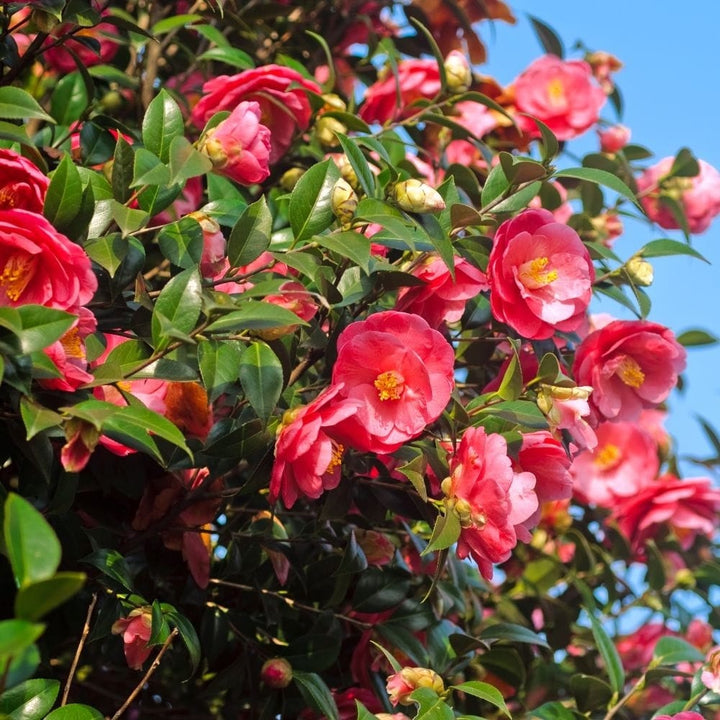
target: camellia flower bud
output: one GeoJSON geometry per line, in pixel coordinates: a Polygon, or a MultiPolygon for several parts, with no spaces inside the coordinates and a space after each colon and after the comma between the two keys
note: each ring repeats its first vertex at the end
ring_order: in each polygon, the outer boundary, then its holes
{"type": "Polygon", "coordinates": [[[347,127],[334,117],[322,116],[317,121],[315,127],[315,133],[321,145],[326,148],[330,148],[335,147],[338,143],[336,132],[345,134],[347,131],[347,127]]]}
{"type": "Polygon", "coordinates": [[[459,50],[452,50],[445,59],[444,65],[447,81],[447,86],[450,91],[454,93],[462,93],[467,91],[472,83],[472,74],[470,66],[465,56],[459,50]]]}
{"type": "Polygon", "coordinates": [[[360,189],[360,184],[356,172],[345,154],[341,154],[335,157],[335,161],[340,171],[342,178],[349,183],[352,188],[356,191],[360,189]]]}
{"type": "Polygon", "coordinates": [[[349,183],[345,180],[341,178],[336,181],[331,193],[331,207],[333,212],[344,227],[350,226],[359,202],[357,195],[349,183]]]}
{"type": "Polygon", "coordinates": [[[427,668],[405,667],[399,672],[388,677],[386,686],[389,698],[393,706],[400,704],[408,704],[411,700],[410,696],[413,691],[419,688],[430,688],[439,695],[445,692],[443,680],[435,671],[427,668]]]}
{"type": "Polygon", "coordinates": [[[400,208],[408,212],[421,213],[439,212],[445,208],[445,202],[437,191],[425,183],[417,179],[411,179],[398,183],[391,189],[391,196],[400,208]]]}
{"type": "Polygon", "coordinates": [[[650,286],[653,282],[654,276],[653,266],[646,260],[639,256],[634,256],[629,259],[625,265],[625,269],[628,275],[636,285],[644,287],[650,286]]]}
{"type": "Polygon", "coordinates": [[[283,189],[288,192],[292,191],[300,178],[306,172],[301,168],[297,167],[293,167],[284,172],[280,179],[280,184],[283,189]]]}
{"type": "Polygon", "coordinates": [[[276,689],[282,689],[287,687],[292,680],[293,674],[291,665],[285,658],[273,658],[266,661],[262,666],[260,675],[263,682],[269,687],[276,689]]]}

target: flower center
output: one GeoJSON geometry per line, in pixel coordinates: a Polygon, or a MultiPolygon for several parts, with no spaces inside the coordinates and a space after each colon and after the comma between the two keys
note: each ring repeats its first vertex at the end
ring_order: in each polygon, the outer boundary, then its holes
{"type": "Polygon", "coordinates": [[[379,374],[374,381],[374,385],[378,393],[378,396],[381,401],[394,400],[399,400],[404,391],[404,379],[402,375],[394,370],[390,370],[379,374]]]}
{"type": "Polygon", "coordinates": [[[331,459],[325,471],[325,474],[332,474],[335,469],[341,465],[345,449],[343,445],[331,439],[332,447],[332,452],[331,459]]]}
{"type": "Polygon", "coordinates": [[[17,302],[35,273],[36,263],[34,256],[19,253],[14,255],[10,256],[0,276],[0,286],[4,288],[7,296],[12,302],[17,302]]]}
{"type": "Polygon", "coordinates": [[[13,190],[11,185],[10,188],[3,188],[0,192],[0,208],[5,209],[11,209],[16,206],[16,201],[15,194],[13,190]]]}
{"type": "Polygon", "coordinates": [[[629,356],[625,356],[619,365],[616,372],[624,384],[634,388],[639,388],[643,383],[645,379],[645,374],[636,360],[629,356]]]}
{"type": "Polygon", "coordinates": [[[85,360],[85,353],[80,334],[77,328],[72,328],[59,340],[64,349],[67,356],[74,359],[85,360]]]}
{"type": "Polygon", "coordinates": [[[565,88],[562,82],[559,78],[555,78],[548,83],[547,90],[548,97],[552,106],[556,108],[563,107],[565,106],[566,102],[565,88]]]}
{"type": "Polygon", "coordinates": [[[558,276],[557,270],[546,270],[550,258],[543,256],[524,263],[519,268],[519,279],[527,289],[535,289],[546,286],[556,280],[558,276]]]}
{"type": "Polygon", "coordinates": [[[617,464],[621,457],[620,449],[615,445],[608,443],[598,450],[595,454],[593,462],[600,470],[609,470],[617,464]]]}

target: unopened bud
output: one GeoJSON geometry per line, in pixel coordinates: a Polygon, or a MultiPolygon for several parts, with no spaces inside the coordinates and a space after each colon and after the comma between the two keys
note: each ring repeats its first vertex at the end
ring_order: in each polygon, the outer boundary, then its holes
{"type": "Polygon", "coordinates": [[[654,276],[653,266],[646,260],[639,256],[635,256],[626,262],[625,269],[628,275],[635,284],[644,287],[651,286],[654,276]]]}
{"type": "Polygon", "coordinates": [[[323,115],[317,121],[315,127],[315,132],[318,139],[322,146],[326,148],[331,148],[338,145],[338,140],[336,134],[338,132],[343,134],[347,132],[347,127],[335,118],[323,115]]]}
{"type": "Polygon", "coordinates": [[[295,167],[287,170],[280,178],[280,186],[287,192],[291,192],[305,171],[301,168],[295,167]]]}
{"type": "Polygon", "coordinates": [[[686,588],[694,588],[696,584],[695,574],[688,568],[682,568],[675,574],[675,583],[677,587],[686,588]]]}
{"type": "Polygon", "coordinates": [[[445,202],[437,191],[422,181],[413,178],[396,184],[391,191],[391,196],[400,208],[408,212],[421,213],[428,213],[442,211],[445,207],[445,202]]]}
{"type": "Polygon", "coordinates": [[[454,93],[462,93],[467,91],[472,83],[472,74],[470,66],[465,56],[459,50],[452,50],[445,59],[444,65],[447,81],[447,86],[450,91],[454,93]]]}
{"type": "Polygon", "coordinates": [[[214,169],[221,169],[227,165],[228,161],[228,156],[222,143],[214,138],[214,132],[215,128],[211,128],[198,145],[198,150],[206,155],[211,161],[214,169]]]}
{"type": "Polygon", "coordinates": [[[341,178],[336,181],[331,193],[331,207],[333,212],[340,222],[343,227],[349,226],[353,218],[358,205],[358,196],[348,182],[341,178]]]}
{"type": "Polygon", "coordinates": [[[285,658],[273,658],[265,662],[262,666],[260,675],[262,680],[268,687],[276,689],[282,689],[287,687],[292,680],[293,674],[291,665],[285,658]]]}
{"type": "Polygon", "coordinates": [[[360,184],[356,172],[345,154],[341,154],[334,159],[340,171],[342,178],[349,183],[352,188],[356,191],[360,189],[360,184]]]}
{"type": "Polygon", "coordinates": [[[324,105],[321,112],[336,111],[345,112],[347,109],[347,105],[341,97],[333,93],[327,93],[322,95],[324,105]]]}

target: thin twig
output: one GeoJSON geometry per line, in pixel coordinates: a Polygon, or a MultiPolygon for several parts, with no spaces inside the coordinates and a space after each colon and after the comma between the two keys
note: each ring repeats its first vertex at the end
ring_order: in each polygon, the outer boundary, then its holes
{"type": "Polygon", "coordinates": [[[125,711],[141,691],[151,676],[158,667],[163,656],[170,646],[173,640],[179,634],[176,627],[169,635],[155,659],[146,673],[124,703],[112,717],[111,720],[118,720],[125,711]]]}
{"type": "Polygon", "coordinates": [[[69,694],[70,689],[85,642],[89,633],[91,617],[97,600],[97,592],[92,597],[87,613],[80,640],[77,647],[76,651],[63,692],[62,699],[60,705],[63,706],[66,704],[69,694]]]}

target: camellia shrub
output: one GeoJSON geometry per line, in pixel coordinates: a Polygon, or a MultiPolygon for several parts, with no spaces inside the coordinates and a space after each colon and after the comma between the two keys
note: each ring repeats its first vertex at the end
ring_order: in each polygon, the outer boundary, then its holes
{"type": "Polygon", "coordinates": [[[649,318],[653,257],[684,254],[704,259],[689,235],[705,231],[720,210],[720,174],[686,149],[659,160],[623,127],[614,76],[621,61],[602,50],[566,58],[551,26],[531,18],[545,52],[515,79],[481,75],[486,52],[476,32],[489,22],[515,22],[504,2],[355,0],[304,2],[37,0],[0,3],[0,659],[0,717],[14,720],[120,718],[476,719],[505,717],[713,719],[720,709],[716,554],[720,491],[708,476],[717,457],[684,478],[663,422],[668,398],[687,367],[686,346],[714,341],[705,330],[677,334],[649,318]],[[623,249],[623,223],[652,224],[658,237],[630,254],[623,249]],[[616,302],[619,317],[592,313],[597,294],[616,302]],[[565,150],[581,135],[595,149],[583,157],[565,150]]]}

